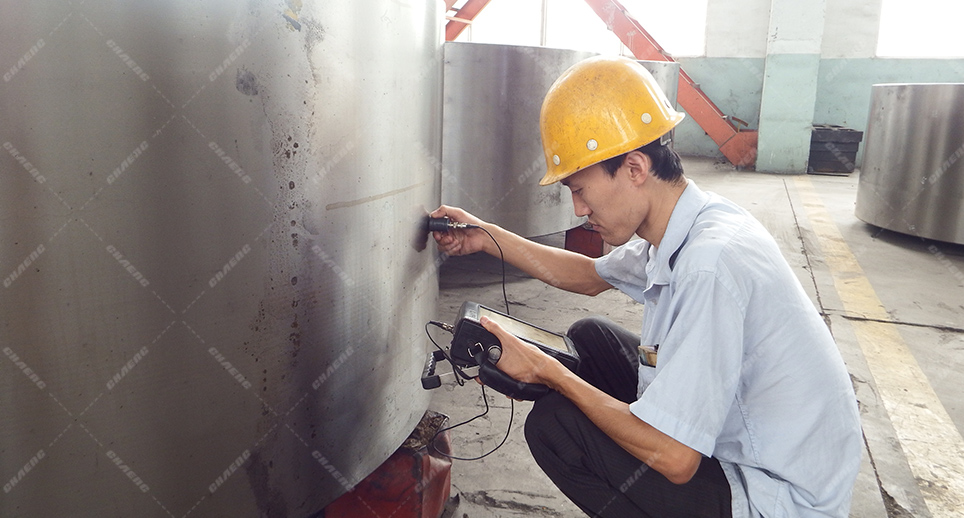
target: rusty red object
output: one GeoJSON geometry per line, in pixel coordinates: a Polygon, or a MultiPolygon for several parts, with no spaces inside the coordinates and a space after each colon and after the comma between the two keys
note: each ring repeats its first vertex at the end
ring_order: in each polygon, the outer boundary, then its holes
{"type": "Polygon", "coordinates": [[[576,252],[594,258],[601,257],[604,253],[604,243],[599,233],[581,226],[566,230],[565,245],[565,249],[571,251],[576,252]]]}
{"type": "Polygon", "coordinates": [[[448,431],[440,433],[432,446],[431,438],[447,421],[446,416],[429,411],[409,439],[380,466],[366,478],[325,508],[323,516],[329,518],[440,518],[451,493],[451,461],[434,449],[450,455],[451,447],[448,431]]]}

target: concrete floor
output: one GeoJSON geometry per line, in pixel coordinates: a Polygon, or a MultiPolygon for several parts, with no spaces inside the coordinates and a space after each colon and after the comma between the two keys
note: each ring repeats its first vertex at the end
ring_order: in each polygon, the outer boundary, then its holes
{"type": "MultiPolygon", "coordinates": [[[[802,284],[831,327],[854,383],[862,415],[866,448],[861,473],[855,485],[852,517],[939,517],[964,515],[964,390],[964,269],[964,246],[928,241],[874,228],[853,216],[857,177],[789,176],[734,171],[731,166],[708,159],[684,159],[686,174],[705,190],[717,192],[747,208],[771,231],[802,284]]],[[[453,494],[459,497],[459,508],[450,515],[467,518],[506,517],[576,517],[584,515],[554,487],[530,457],[521,428],[531,403],[516,403],[508,439],[500,449],[479,461],[454,461],[452,470],[453,494]]],[[[600,313],[631,329],[639,328],[643,307],[614,289],[593,298],[553,289],[509,267],[506,287],[513,315],[561,333],[582,316],[600,313]]],[[[441,266],[439,320],[452,322],[461,303],[467,299],[497,308],[503,308],[499,262],[485,255],[450,258],[441,266]]],[[[502,440],[510,420],[510,400],[488,390],[489,415],[451,432],[455,454],[469,458],[489,451],[502,440]]],[[[449,383],[434,391],[431,408],[448,415],[455,424],[483,411],[480,386],[449,383]]],[[[563,237],[560,233],[539,240],[562,247],[563,237]]]]}

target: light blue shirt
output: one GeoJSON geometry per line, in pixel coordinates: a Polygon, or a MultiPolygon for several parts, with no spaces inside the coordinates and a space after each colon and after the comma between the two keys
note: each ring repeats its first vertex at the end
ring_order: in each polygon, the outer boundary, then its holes
{"type": "Polygon", "coordinates": [[[767,230],[746,211],[722,197],[704,192],[690,182],[676,205],[659,248],[641,240],[629,242],[596,261],[596,270],[603,279],[645,305],[640,345],[659,346],[655,368],[641,364],[638,400],[629,406],[634,415],[692,449],[720,461],[731,487],[734,518],[747,516],[788,517],[847,516],[860,461],[862,442],[858,410],[850,379],[832,336],[767,230]]]}

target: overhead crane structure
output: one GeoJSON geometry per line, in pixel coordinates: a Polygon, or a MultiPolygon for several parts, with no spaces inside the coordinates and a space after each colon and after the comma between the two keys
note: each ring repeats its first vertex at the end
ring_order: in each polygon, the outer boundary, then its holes
{"type": "MultiPolygon", "coordinates": [[[[677,96],[677,101],[714,142],[726,158],[737,167],[754,168],[756,160],[758,131],[740,128],[747,125],[744,121],[726,114],[702,91],[697,83],[681,68],[677,96]]],[[[617,0],[584,0],[638,60],[677,62],[617,0]]],[[[461,0],[445,0],[448,15],[446,27],[446,41],[454,41],[491,0],[466,0],[459,7],[455,7],[461,0]]]]}

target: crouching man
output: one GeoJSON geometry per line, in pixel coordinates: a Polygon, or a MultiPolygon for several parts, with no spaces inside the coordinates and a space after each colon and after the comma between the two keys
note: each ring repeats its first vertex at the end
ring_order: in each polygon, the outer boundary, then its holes
{"type": "MultiPolygon", "coordinates": [[[[770,235],[749,213],[726,199],[703,191],[684,177],[678,154],[664,144],[666,135],[682,120],[646,70],[629,59],[597,57],[576,64],[556,81],[543,102],[540,124],[548,170],[540,185],[561,182],[570,189],[576,215],[585,216],[604,241],[618,248],[599,260],[534,243],[455,208],[442,206],[431,215],[485,227],[500,244],[509,263],[564,290],[593,295],[615,287],[645,305],[640,336],[600,317],[578,321],[568,330],[582,361],[577,374],[484,318],[482,324],[502,341],[503,355],[496,366],[519,381],[545,384],[555,390],[536,402],[525,423],[526,440],[537,463],[566,495],[590,516],[625,517],[847,517],[861,453],[861,432],[855,396],[847,372],[830,333],[770,235]]],[[[463,229],[434,235],[441,252],[462,255],[482,251],[498,256],[495,244],[479,229],[463,229]]]]}

